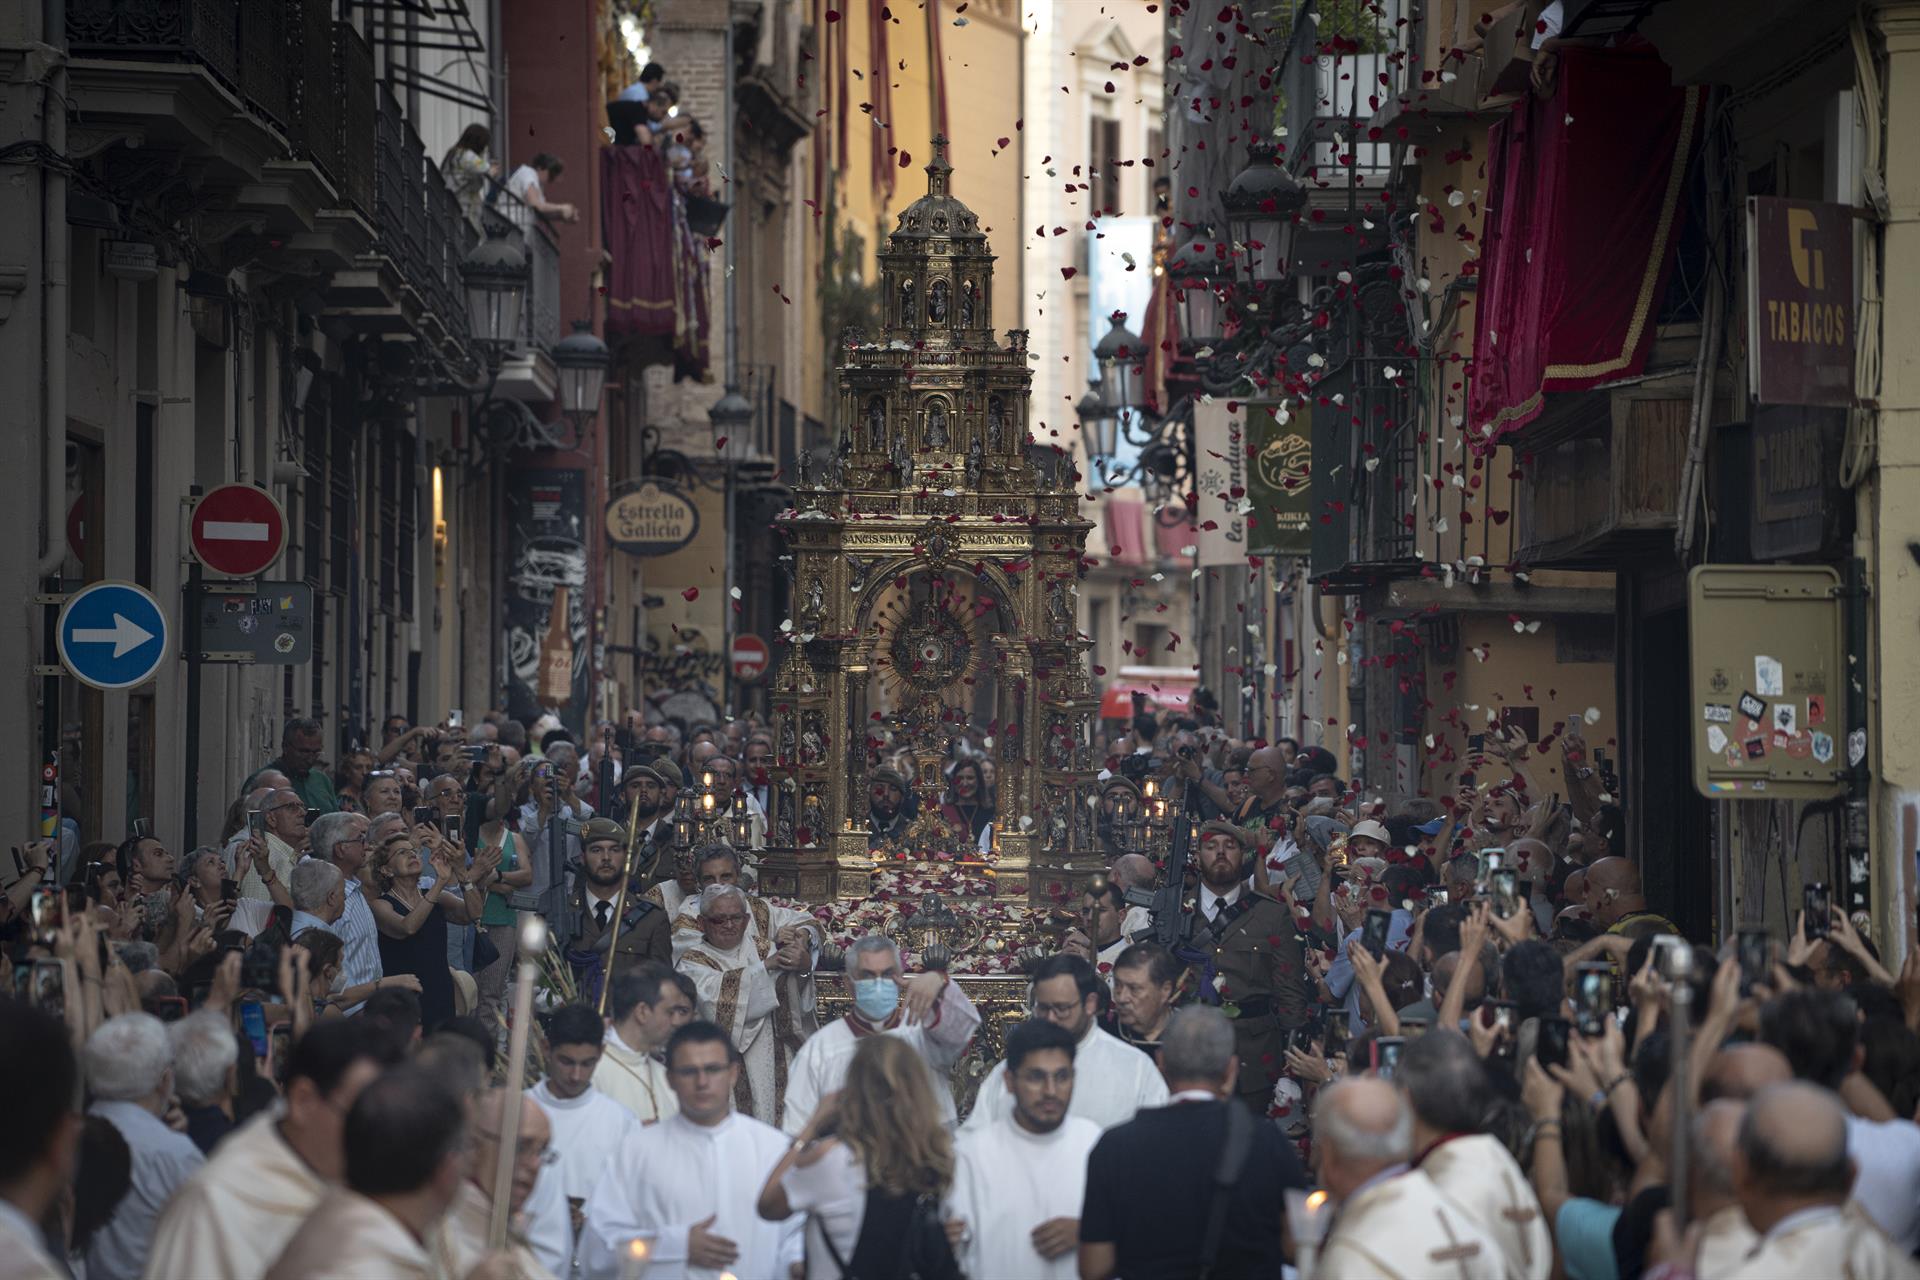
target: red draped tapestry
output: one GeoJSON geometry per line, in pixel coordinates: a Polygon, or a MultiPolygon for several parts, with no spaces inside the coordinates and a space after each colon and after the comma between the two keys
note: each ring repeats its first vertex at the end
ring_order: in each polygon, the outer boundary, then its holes
{"type": "Polygon", "coordinates": [[[607,291],[606,337],[622,336],[671,336],[676,332],[675,235],[672,186],[660,152],[652,146],[619,145],[601,149],[602,226],[612,262],[607,291]]]}
{"type": "Polygon", "coordinates": [[[1703,134],[1707,90],[1700,86],[1676,88],[1653,46],[1637,41],[1616,49],[1574,47],[1562,50],[1556,90],[1548,100],[1529,95],[1490,131],[1484,244],[1475,335],[1470,417],[1484,448],[1539,416],[1545,393],[1581,390],[1639,373],[1645,367],[1683,216],[1683,190],[1703,134]]]}

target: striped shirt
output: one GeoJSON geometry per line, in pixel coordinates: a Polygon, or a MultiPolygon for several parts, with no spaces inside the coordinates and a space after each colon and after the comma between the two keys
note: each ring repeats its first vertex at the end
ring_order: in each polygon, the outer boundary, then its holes
{"type": "MultiPolygon", "coordinates": [[[[378,944],[377,927],[362,884],[356,877],[347,877],[345,888],[345,909],[329,929],[340,937],[343,944],[341,987],[349,987],[379,981],[384,975],[378,944]]],[[[357,1005],[346,1010],[348,1014],[359,1013],[361,1006],[357,1005]]]]}

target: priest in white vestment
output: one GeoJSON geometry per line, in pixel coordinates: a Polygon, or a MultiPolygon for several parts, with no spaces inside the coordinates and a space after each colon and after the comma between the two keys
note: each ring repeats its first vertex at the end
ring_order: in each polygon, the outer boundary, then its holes
{"type": "Polygon", "coordinates": [[[799,936],[789,933],[786,941],[776,948],[769,933],[748,936],[751,909],[749,897],[734,884],[712,884],[700,891],[699,916],[702,938],[682,953],[677,966],[696,984],[701,1017],[725,1027],[745,1060],[736,1107],[768,1124],[778,1124],[792,1060],[816,1025],[811,952],[799,936]]]}
{"type": "Polygon", "coordinates": [[[254,1280],[276,1259],[296,1230],[344,1174],[341,1120],[362,1090],[381,1070],[356,1020],[320,1021],[289,1056],[282,1105],[249,1121],[222,1141],[209,1161],[179,1189],[161,1215],[143,1273],[152,1280],[191,1276],[201,1280],[254,1280]]]}
{"type": "Polygon", "coordinates": [[[601,1019],[589,1005],[573,1004],[556,1011],[546,1025],[548,1077],[527,1091],[527,1096],[539,1105],[551,1125],[555,1163],[541,1173],[541,1182],[526,1206],[529,1237],[546,1266],[563,1274],[570,1271],[579,1224],[587,1197],[613,1157],[643,1127],[633,1112],[594,1086],[594,1079],[605,1049],[601,1019]],[[555,1255],[548,1243],[549,1224],[541,1220],[549,1203],[558,1203],[563,1247],[555,1255]],[[539,1193],[551,1184],[552,1196],[543,1199],[539,1193]]]}
{"type": "Polygon", "coordinates": [[[1369,1076],[1341,1080],[1320,1092],[1313,1111],[1315,1154],[1321,1181],[1335,1204],[1334,1217],[1313,1269],[1316,1280],[1398,1280],[1409,1275],[1444,1280],[1512,1280],[1503,1249],[1423,1173],[1409,1167],[1414,1122],[1406,1097],[1391,1084],[1369,1076]]]}
{"type": "Polygon", "coordinates": [[[792,1063],[781,1126],[788,1134],[799,1134],[824,1096],[841,1088],[860,1038],[875,1034],[895,1035],[912,1045],[927,1065],[936,1100],[950,1128],[958,1121],[949,1078],[953,1067],[965,1051],[980,1023],[980,1015],[959,984],[938,970],[903,977],[896,945],[882,934],[868,934],[847,950],[845,977],[854,1000],[848,1015],[826,1026],[807,1040],[792,1063]]]}
{"type": "MultiPolygon", "coordinates": [[[[496,1174],[507,1127],[505,1120],[510,1091],[500,1086],[483,1092],[473,1103],[472,1148],[469,1169],[451,1209],[439,1226],[432,1247],[439,1274],[452,1280],[466,1276],[487,1258],[496,1174]]],[[[553,1280],[553,1274],[538,1260],[528,1236],[527,1210],[555,1135],[544,1108],[522,1095],[517,1110],[509,1205],[507,1250],[521,1280],[553,1280]]]]}
{"type": "MultiPolygon", "coordinates": [[[[1170,1095],[1152,1058],[1097,1027],[1103,980],[1081,956],[1062,954],[1045,959],[1034,969],[1030,1000],[1035,1016],[1064,1028],[1075,1041],[1074,1075],[1070,1115],[1089,1120],[1102,1130],[1130,1121],[1139,1109],[1165,1105],[1170,1095]]],[[[1003,1062],[995,1066],[982,1083],[962,1132],[980,1130],[997,1124],[1013,1113],[1015,1101],[1007,1083],[1007,1064],[1003,1062]]]]}
{"type": "Polygon", "coordinates": [[[1851,1280],[1920,1280],[1920,1265],[1881,1230],[1849,1194],[1855,1182],[1856,1163],[1849,1155],[1848,1115],[1837,1095],[1819,1086],[1800,1080],[1764,1087],[1750,1098],[1732,1159],[1732,1180],[1738,1200],[1759,1241],[1739,1264],[1717,1274],[1700,1273],[1700,1280],[1778,1280],[1782,1277],[1844,1276],[1851,1280]]]}
{"type": "Polygon", "coordinates": [[[793,934],[801,934],[811,956],[816,955],[825,935],[820,921],[806,911],[774,903],[752,892],[740,853],[722,841],[700,846],[694,853],[695,891],[679,903],[671,932],[674,962],[676,966],[688,948],[703,937],[699,913],[699,892],[714,883],[736,885],[747,892],[749,914],[746,936],[751,939],[770,938],[776,947],[784,945],[793,934]]]}
{"type": "Polygon", "coordinates": [[[626,1108],[643,1126],[654,1124],[674,1113],[678,1106],[659,1056],[672,1032],[692,1019],[698,992],[689,977],[651,960],[618,972],[612,981],[607,1008],[611,1020],[605,1032],[602,1056],[593,1074],[594,1087],[626,1108]]]}
{"type": "Polygon", "coordinates": [[[801,1216],[770,1223],[759,1218],[755,1204],[764,1181],[790,1145],[781,1131],[735,1111],[731,1100],[742,1065],[724,1030],[710,1023],[694,1022],[675,1033],[667,1048],[667,1067],[680,1112],[639,1132],[615,1157],[587,1200],[580,1257],[586,1277],[615,1280],[622,1275],[629,1243],[637,1237],[649,1245],[648,1280],[714,1280],[727,1272],[743,1280],[786,1280],[790,1265],[801,1260],[801,1216]]]}
{"type": "Polygon", "coordinates": [[[977,1126],[970,1120],[956,1141],[956,1171],[946,1215],[964,1223],[959,1261],[967,1275],[998,1280],[1076,1280],[1079,1215],[1084,1197],[1088,1158],[1103,1129],[1092,1121],[1072,1114],[1070,1100],[1078,1094],[1080,1057],[1071,1033],[1057,1024],[1036,1020],[1016,1026],[1008,1035],[1004,1078],[1011,1080],[1007,1112],[999,1119],[977,1126]]]}
{"type": "Polygon", "coordinates": [[[1498,1139],[1479,1131],[1495,1101],[1482,1061],[1466,1037],[1454,1031],[1438,1030],[1407,1043],[1395,1080],[1406,1092],[1413,1120],[1414,1165],[1501,1247],[1513,1275],[1520,1280],[1547,1280],[1553,1268],[1554,1244],[1538,1198],[1524,1170],[1498,1139]]]}
{"type": "Polygon", "coordinates": [[[264,1272],[265,1280],[444,1280],[435,1256],[442,1225],[470,1172],[468,1108],[462,1096],[423,1066],[405,1066],[386,1071],[365,1086],[344,1119],[344,1188],[333,1188],[293,1234],[277,1260],[264,1272]]]}

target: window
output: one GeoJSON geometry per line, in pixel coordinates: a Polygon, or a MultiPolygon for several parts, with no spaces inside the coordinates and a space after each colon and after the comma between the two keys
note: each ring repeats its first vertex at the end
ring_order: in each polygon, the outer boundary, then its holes
{"type": "Polygon", "coordinates": [[[1091,123],[1089,182],[1093,203],[1092,213],[1098,215],[1118,214],[1121,210],[1120,185],[1120,124],[1118,120],[1094,118],[1091,123]]]}

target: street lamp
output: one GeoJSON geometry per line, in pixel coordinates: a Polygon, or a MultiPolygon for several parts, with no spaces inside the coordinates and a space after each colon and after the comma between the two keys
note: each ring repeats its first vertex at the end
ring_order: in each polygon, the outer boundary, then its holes
{"type": "Polygon", "coordinates": [[[610,353],[607,345],[594,334],[591,320],[574,320],[572,334],[555,345],[551,355],[559,373],[562,410],[576,421],[576,434],[580,424],[598,413],[605,380],[610,366],[610,353]]]}
{"type": "Polygon", "coordinates": [[[1100,376],[1099,390],[1107,409],[1125,411],[1135,406],[1134,388],[1136,367],[1141,358],[1141,337],[1125,328],[1126,313],[1117,311],[1110,316],[1111,329],[1093,349],[1100,376]]]}
{"type": "Polygon", "coordinates": [[[502,238],[488,238],[469,253],[462,262],[461,275],[467,298],[473,338],[495,354],[510,346],[520,337],[522,307],[529,281],[529,268],[524,252],[502,238]]]}
{"type": "Polygon", "coordinates": [[[1288,275],[1297,216],[1308,200],[1307,191],[1278,160],[1278,147],[1270,143],[1254,143],[1246,166],[1234,179],[1223,199],[1233,245],[1235,273],[1242,283],[1262,287],[1280,282],[1288,275]]]}
{"type": "MultiPolygon", "coordinates": [[[[725,456],[730,442],[744,441],[744,434],[751,426],[755,417],[754,405],[742,395],[737,385],[729,384],[722,397],[711,406],[708,414],[717,456],[725,456]]],[[[732,456],[742,456],[743,443],[734,443],[732,456]]]]}
{"type": "Polygon", "coordinates": [[[1196,348],[1209,345],[1221,336],[1221,309],[1219,291],[1224,287],[1227,270],[1221,259],[1217,242],[1208,229],[1196,229],[1194,233],[1175,247],[1168,256],[1168,273],[1178,306],[1182,339],[1196,348]]]}
{"type": "Polygon", "coordinates": [[[1087,392],[1076,405],[1076,415],[1079,421],[1084,447],[1091,467],[1101,460],[1112,460],[1117,454],[1118,412],[1108,405],[1099,383],[1090,378],[1087,392]]]}

